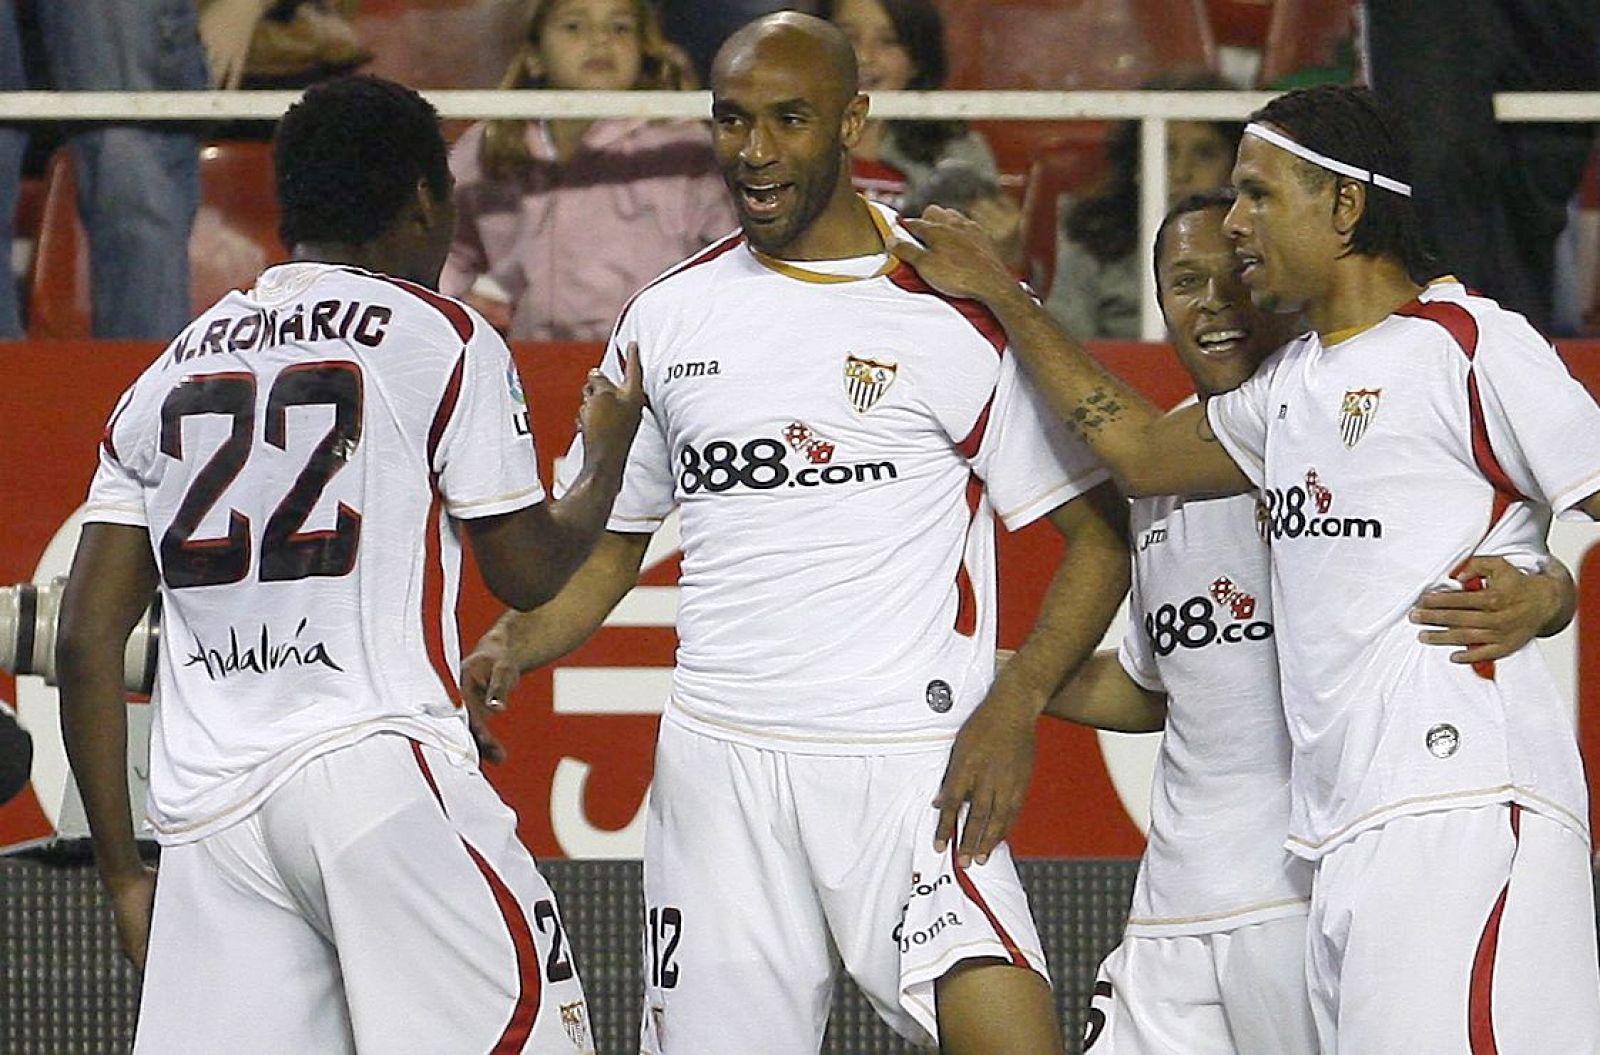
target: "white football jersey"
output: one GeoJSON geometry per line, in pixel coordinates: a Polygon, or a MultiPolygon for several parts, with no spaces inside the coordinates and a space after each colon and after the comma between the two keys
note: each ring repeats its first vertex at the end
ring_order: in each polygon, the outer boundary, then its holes
{"type": "Polygon", "coordinates": [[[1257,500],[1253,494],[1211,499],[1143,498],[1131,502],[1130,527],[1134,569],[1127,626],[1119,656],[1131,679],[1147,689],[1168,694],[1168,713],[1153,780],[1150,829],[1130,908],[1129,934],[1149,937],[1216,932],[1307,912],[1309,890],[1307,867],[1284,850],[1290,811],[1290,748],[1278,686],[1267,545],[1257,532],[1257,500]]]}
{"type": "Polygon", "coordinates": [[[456,753],[475,751],[455,699],[459,647],[454,615],[461,546],[451,519],[503,514],[543,499],[520,381],[502,340],[462,304],[410,283],[345,267],[297,262],[268,269],[249,293],[232,292],[188,327],[127,391],[110,418],[88,502],[87,520],[146,527],[161,574],[163,637],[151,747],[150,818],[165,841],[192,840],[240,819],[305,761],[379,731],[397,731],[456,753]]]}
{"type": "MultiPolygon", "coordinates": [[[[615,378],[629,342],[640,345],[648,406],[609,525],[616,532],[652,532],[675,506],[680,509],[683,546],[676,668],[667,716],[707,735],[792,751],[863,753],[919,749],[948,740],[983,697],[992,678],[996,614],[993,514],[1015,530],[1107,479],[1103,468],[1056,424],[1018,371],[995,319],[973,302],[951,302],[887,256],[793,266],[759,256],[735,235],[681,265],[638,294],[619,320],[603,368],[615,378]]],[[[888,212],[874,212],[888,237],[888,212]]]]}
{"type": "Polygon", "coordinates": [[[1526,320],[1446,280],[1370,329],[1324,344],[1312,333],[1285,347],[1239,389],[1210,400],[1208,417],[1225,448],[1263,492],[1271,536],[1274,600],[1285,706],[1295,751],[1292,845],[1312,857],[1394,815],[1498,801],[1518,801],[1586,833],[1588,800],[1571,716],[1534,645],[1481,670],[1449,662],[1451,650],[1422,644],[1407,615],[1424,589],[1455,586],[1450,574],[1475,552],[1529,563],[1541,560],[1550,511],[1564,511],[1600,488],[1600,409],[1526,320]]]}

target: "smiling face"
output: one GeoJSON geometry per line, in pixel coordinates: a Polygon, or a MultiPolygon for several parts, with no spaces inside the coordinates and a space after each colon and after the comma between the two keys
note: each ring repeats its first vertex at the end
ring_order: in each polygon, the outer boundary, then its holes
{"type": "Polygon", "coordinates": [[[625,90],[634,88],[640,78],[642,30],[634,0],[555,0],[543,20],[536,44],[536,62],[548,87],[569,90],[625,90]]]}
{"type": "Polygon", "coordinates": [[[1300,311],[1328,296],[1334,264],[1347,248],[1335,221],[1337,181],[1278,147],[1250,134],[1242,139],[1231,179],[1239,195],[1224,224],[1243,266],[1242,276],[1260,306],[1271,312],[1300,311]]]}
{"type": "Polygon", "coordinates": [[[726,45],[713,70],[713,147],[747,239],[760,251],[793,259],[819,259],[829,255],[822,249],[832,241],[831,227],[841,224],[852,198],[845,153],[859,139],[866,112],[866,100],[841,79],[840,64],[812,36],[793,30],[749,36],[726,45]]]}
{"type": "Polygon", "coordinates": [[[894,22],[879,0],[836,0],[832,20],[845,34],[855,52],[860,70],[860,87],[863,91],[886,90],[905,90],[918,72],[910,50],[900,38],[894,22]]]}
{"type": "Polygon", "coordinates": [[[1180,360],[1202,397],[1230,391],[1252,375],[1265,357],[1296,334],[1296,316],[1270,313],[1257,308],[1240,276],[1240,265],[1223,225],[1224,208],[1219,206],[1186,213],[1170,221],[1163,235],[1157,269],[1158,296],[1167,328],[1180,360]]]}

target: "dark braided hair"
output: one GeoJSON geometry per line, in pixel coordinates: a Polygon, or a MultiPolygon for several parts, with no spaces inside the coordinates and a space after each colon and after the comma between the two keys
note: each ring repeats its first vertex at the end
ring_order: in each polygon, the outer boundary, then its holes
{"type": "Polygon", "coordinates": [[[420,179],[441,203],[449,198],[451,184],[445,147],[436,110],[416,92],[397,83],[369,76],[336,78],[311,86],[278,123],[274,144],[277,195],[282,209],[280,236],[288,248],[308,240],[365,246],[388,229],[414,194],[420,179]]]}
{"type": "MultiPolygon", "coordinates": [[[[1327,157],[1410,184],[1410,153],[1396,126],[1369,89],[1340,85],[1319,85],[1289,92],[1276,98],[1250,116],[1251,121],[1273,125],[1295,141],[1327,157]]],[[[1438,275],[1437,260],[1428,244],[1412,199],[1367,183],[1366,206],[1351,235],[1351,252],[1367,256],[1392,256],[1401,263],[1415,282],[1424,283],[1438,275]]],[[[1304,182],[1310,187],[1326,186],[1342,176],[1297,158],[1304,182]]]]}

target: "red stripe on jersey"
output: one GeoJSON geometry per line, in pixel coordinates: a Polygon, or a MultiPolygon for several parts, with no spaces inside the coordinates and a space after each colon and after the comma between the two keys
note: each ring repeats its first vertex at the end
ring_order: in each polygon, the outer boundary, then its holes
{"type": "Polygon", "coordinates": [[[1007,343],[1005,331],[994,314],[980,302],[972,299],[951,297],[938,291],[928,284],[909,266],[900,266],[891,271],[887,277],[896,286],[910,293],[932,295],[950,305],[977,330],[992,347],[998,356],[1003,353],[1007,343]]]}
{"type": "MultiPolygon", "coordinates": [[[[538,955],[531,928],[513,893],[488,862],[463,838],[458,835],[462,846],[489,887],[500,912],[515,953],[518,980],[511,1015],[499,1038],[490,1050],[492,1055],[515,1055],[523,1050],[536,1021],[541,999],[542,981],[538,967],[538,955]]],[[[442,811],[448,816],[439,788],[418,742],[411,740],[413,755],[424,778],[442,811]]]]}
{"type": "Polygon", "coordinates": [[[462,705],[454,676],[446,657],[442,624],[445,617],[443,601],[444,577],[440,539],[442,507],[442,499],[435,485],[425,524],[425,550],[420,611],[424,644],[427,657],[447,696],[457,708],[462,705]]]}
{"type": "MultiPolygon", "coordinates": [[[[965,544],[956,575],[956,585],[958,597],[958,605],[954,627],[957,633],[967,637],[973,636],[977,628],[977,603],[974,586],[965,562],[965,544]]],[[[966,537],[970,541],[972,527],[983,495],[983,483],[975,476],[970,476],[965,493],[969,510],[969,521],[966,537]]]]}
{"type": "Polygon", "coordinates": [[[101,442],[101,446],[112,459],[120,464],[120,457],[115,445],[114,430],[124,411],[132,400],[128,398],[114,413],[106,425],[101,442]]]}
{"type": "MultiPolygon", "coordinates": [[[[714,260],[743,244],[744,240],[742,233],[734,233],[711,245],[695,256],[685,261],[659,276],[633,294],[623,306],[613,327],[612,334],[613,339],[635,302],[645,291],[677,275],[714,260]]],[[[617,348],[619,372],[625,371],[626,366],[623,349],[617,348]]]]}
{"type": "Polygon", "coordinates": [[[372,277],[385,281],[411,294],[439,312],[447,319],[464,345],[470,340],[474,331],[473,320],[464,307],[456,301],[408,280],[375,273],[368,273],[372,277]]]}
{"type": "Polygon", "coordinates": [[[956,840],[952,839],[950,850],[954,872],[958,885],[966,896],[983,914],[995,932],[1006,952],[1013,966],[1026,968],[1030,967],[1026,957],[990,908],[966,870],[956,860],[956,840]]]}
{"type": "Polygon", "coordinates": [[[966,437],[957,444],[958,451],[969,461],[975,458],[982,444],[990,416],[995,395],[992,391],[989,398],[985,404],[976,422],[966,437]]]}
{"type": "Polygon", "coordinates": [[[458,358],[449,380],[441,397],[430,425],[427,443],[427,466],[430,472],[436,472],[435,458],[445,430],[451,419],[459,399],[464,373],[465,350],[458,358]]]}
{"type": "MultiPolygon", "coordinates": [[[[1493,978],[1500,928],[1509,892],[1509,877],[1498,897],[1481,934],[1475,953],[1469,984],[1468,1028],[1469,1050],[1473,1055],[1498,1055],[1493,1022],[1493,978]]],[[[1511,804],[1510,820],[1515,845],[1520,843],[1520,805],[1511,804]]]]}

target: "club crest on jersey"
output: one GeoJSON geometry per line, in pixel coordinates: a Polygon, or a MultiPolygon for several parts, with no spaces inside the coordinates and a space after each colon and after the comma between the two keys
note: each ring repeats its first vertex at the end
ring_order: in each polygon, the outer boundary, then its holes
{"type": "Polygon", "coordinates": [[[559,1013],[563,1028],[571,1041],[580,1051],[589,1051],[593,1048],[585,1002],[581,1000],[559,1005],[559,1013]]]}
{"type": "Polygon", "coordinates": [[[1343,442],[1347,448],[1353,448],[1366,432],[1377,412],[1381,398],[1381,389],[1346,390],[1341,404],[1340,423],[1343,442]]]}
{"type": "Polygon", "coordinates": [[[844,370],[845,388],[851,404],[858,413],[866,413],[881,400],[897,376],[898,365],[847,354],[844,370]]]}

